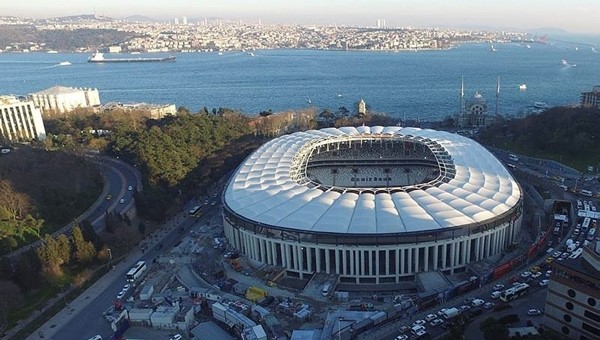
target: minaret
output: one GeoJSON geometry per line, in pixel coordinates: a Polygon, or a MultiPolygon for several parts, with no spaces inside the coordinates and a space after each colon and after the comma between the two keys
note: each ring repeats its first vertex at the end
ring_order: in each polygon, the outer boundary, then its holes
{"type": "Polygon", "coordinates": [[[497,79],[496,92],[496,97],[495,110],[495,114],[498,115],[498,104],[499,100],[500,86],[500,78],[499,75],[497,79]]]}

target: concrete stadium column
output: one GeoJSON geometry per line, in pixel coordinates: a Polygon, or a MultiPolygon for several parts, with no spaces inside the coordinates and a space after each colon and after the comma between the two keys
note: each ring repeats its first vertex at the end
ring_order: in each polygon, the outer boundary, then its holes
{"type": "Polygon", "coordinates": [[[273,242],[271,240],[267,240],[266,244],[267,250],[267,255],[269,263],[273,265],[276,265],[275,259],[275,255],[273,246],[273,242]]]}
{"type": "Polygon", "coordinates": [[[421,247],[417,246],[417,247],[418,248],[414,249],[415,253],[414,258],[414,262],[415,266],[414,271],[415,273],[420,272],[420,251],[421,247]]]}
{"type": "Polygon", "coordinates": [[[259,239],[253,235],[252,236],[251,240],[253,251],[254,256],[253,254],[254,259],[260,261],[260,248],[259,239]]]}
{"type": "Polygon", "coordinates": [[[470,263],[471,259],[471,239],[468,239],[466,242],[466,262],[464,263],[470,263]]]}
{"type": "Polygon", "coordinates": [[[346,250],[342,250],[343,252],[342,257],[342,261],[343,269],[342,271],[343,275],[348,275],[347,264],[347,252],[346,250]]]}
{"type": "Polygon", "coordinates": [[[355,250],[353,249],[351,250],[349,250],[350,270],[350,275],[355,275],[355,250]]]}
{"type": "Polygon", "coordinates": [[[425,272],[429,271],[429,252],[430,246],[426,246],[425,248],[424,246],[424,270],[425,272]]]}
{"type": "Polygon", "coordinates": [[[406,251],[408,252],[407,257],[407,263],[408,267],[407,270],[407,274],[409,274],[413,272],[412,269],[412,256],[413,248],[411,247],[406,251]]]}
{"type": "Polygon", "coordinates": [[[433,270],[437,270],[438,268],[438,256],[439,246],[440,245],[436,244],[433,249],[433,270]]]}
{"type": "Polygon", "coordinates": [[[258,239],[259,245],[260,246],[259,249],[260,255],[259,253],[260,261],[264,263],[267,263],[266,256],[267,258],[266,253],[265,240],[261,239],[258,239]]]}
{"type": "Polygon", "coordinates": [[[395,249],[395,259],[396,259],[395,263],[395,267],[396,283],[400,282],[399,281],[399,277],[401,273],[400,270],[400,253],[401,249],[395,249]]]}
{"type": "Polygon", "coordinates": [[[380,271],[380,262],[379,258],[380,258],[379,250],[376,251],[376,256],[375,260],[376,262],[375,267],[376,283],[379,283],[379,278],[381,274],[380,271]]]}
{"type": "Polygon", "coordinates": [[[398,250],[398,251],[400,258],[400,274],[405,274],[405,268],[406,250],[402,248],[398,250]]]}
{"type": "Polygon", "coordinates": [[[325,272],[328,274],[330,274],[330,249],[328,248],[326,248],[324,249],[325,253],[325,272]]]}
{"type": "Polygon", "coordinates": [[[482,260],[484,258],[485,242],[485,235],[483,234],[481,234],[478,240],[479,240],[479,256],[478,260],[482,260]]]}
{"type": "Polygon", "coordinates": [[[386,275],[389,276],[390,274],[390,250],[388,249],[386,250],[385,251],[385,261],[386,275]]]}
{"type": "Polygon", "coordinates": [[[366,276],[369,274],[365,272],[365,267],[366,257],[367,251],[361,251],[361,257],[360,261],[361,265],[361,274],[362,276],[366,276]]]}
{"type": "Polygon", "coordinates": [[[442,246],[442,268],[444,271],[447,267],[447,243],[444,243],[442,246]]]}
{"type": "Polygon", "coordinates": [[[272,254],[273,264],[276,265],[278,264],[278,256],[276,244],[275,242],[271,242],[271,250],[272,254]]]}
{"type": "Polygon", "coordinates": [[[372,259],[373,254],[371,253],[374,251],[369,250],[368,253],[369,272],[369,275],[372,276],[374,275],[373,264],[373,257],[372,259]]]}
{"type": "Polygon", "coordinates": [[[466,238],[462,243],[463,248],[462,251],[462,264],[465,265],[468,263],[468,241],[466,238]]]}
{"type": "Polygon", "coordinates": [[[356,276],[360,276],[364,275],[364,271],[362,270],[361,269],[361,265],[362,261],[361,260],[362,254],[362,250],[356,250],[355,253],[355,264],[356,268],[355,273],[356,271],[356,276]]]}
{"type": "Polygon", "coordinates": [[[290,245],[287,244],[283,244],[284,249],[285,263],[287,268],[289,269],[293,269],[291,261],[290,252],[290,245]]]}
{"type": "Polygon", "coordinates": [[[455,243],[453,242],[451,243],[450,244],[450,263],[449,267],[453,269],[455,265],[455,252],[456,254],[455,247],[455,243]]]}
{"type": "Polygon", "coordinates": [[[303,251],[302,246],[298,245],[294,247],[295,248],[297,256],[297,260],[298,268],[300,272],[300,277],[302,280],[303,276],[302,274],[304,271],[304,263],[303,254],[306,250],[303,251]]]}
{"type": "Polygon", "coordinates": [[[490,236],[488,233],[485,237],[485,246],[484,255],[486,258],[489,257],[490,251],[490,245],[491,241],[490,236]]]}
{"type": "Polygon", "coordinates": [[[335,264],[336,274],[341,275],[343,272],[343,270],[340,270],[340,259],[339,254],[340,256],[340,250],[336,249],[334,250],[335,254],[335,264]]]}
{"type": "Polygon", "coordinates": [[[308,247],[306,247],[307,261],[307,272],[309,273],[313,273],[312,256],[314,248],[308,247]]]}
{"type": "Polygon", "coordinates": [[[323,249],[316,247],[318,248],[315,248],[316,267],[316,272],[323,272],[322,267],[321,258],[321,254],[323,250],[323,249]]]}

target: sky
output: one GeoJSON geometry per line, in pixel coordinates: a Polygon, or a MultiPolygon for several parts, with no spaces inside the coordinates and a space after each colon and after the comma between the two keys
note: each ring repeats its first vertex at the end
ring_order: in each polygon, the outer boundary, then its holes
{"type": "Polygon", "coordinates": [[[164,20],[172,20],[176,17],[239,19],[248,22],[255,22],[260,18],[263,23],[284,24],[325,24],[374,26],[378,19],[384,19],[388,27],[424,27],[499,28],[527,30],[552,27],[575,33],[600,34],[600,22],[597,18],[600,8],[600,0],[334,0],[148,0],[0,0],[0,15],[6,15],[42,18],[83,14],[95,14],[117,18],[121,18],[133,15],[141,15],[164,20]]]}

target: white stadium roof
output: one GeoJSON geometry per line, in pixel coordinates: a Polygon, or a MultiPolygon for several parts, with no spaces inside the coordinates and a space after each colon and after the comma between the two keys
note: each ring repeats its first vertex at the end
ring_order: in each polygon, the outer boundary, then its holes
{"type": "Polygon", "coordinates": [[[236,214],[251,221],[276,227],[312,233],[371,234],[382,234],[431,231],[447,228],[488,222],[510,210],[518,203],[521,197],[520,188],[505,167],[489,152],[475,141],[452,133],[414,128],[390,127],[362,127],[331,128],[294,133],[270,141],[249,156],[236,171],[225,192],[225,203],[236,214]],[[436,142],[443,147],[452,158],[456,174],[447,182],[421,190],[376,191],[336,190],[324,190],[292,179],[290,170],[295,162],[294,158],[306,145],[322,139],[371,137],[412,136],[436,142]]]}

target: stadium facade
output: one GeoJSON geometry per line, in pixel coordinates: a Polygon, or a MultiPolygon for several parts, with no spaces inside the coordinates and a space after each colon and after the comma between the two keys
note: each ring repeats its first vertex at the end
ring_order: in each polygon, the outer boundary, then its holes
{"type": "Polygon", "coordinates": [[[507,170],[493,155],[473,140],[451,133],[413,128],[366,126],[314,130],[286,135],[266,143],[245,160],[230,179],[224,194],[224,230],[229,243],[252,260],[286,268],[289,276],[303,277],[316,272],[339,275],[340,282],[351,284],[392,284],[414,279],[415,273],[434,270],[450,273],[464,270],[468,264],[496,255],[515,242],[520,231],[522,216],[522,197],[520,187],[507,170]]]}

